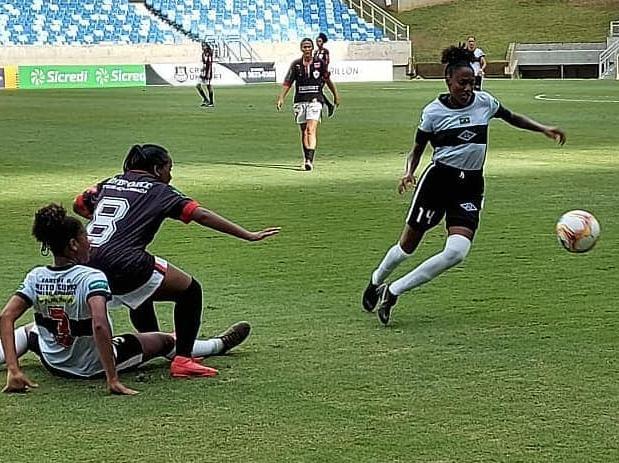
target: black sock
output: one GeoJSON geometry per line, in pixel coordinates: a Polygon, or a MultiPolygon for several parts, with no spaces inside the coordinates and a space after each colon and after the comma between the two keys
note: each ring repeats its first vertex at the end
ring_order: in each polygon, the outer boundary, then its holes
{"type": "Polygon", "coordinates": [[[207,101],[207,97],[205,93],[200,84],[197,84],[196,87],[197,90],[200,95],[205,102],[207,101]]]}
{"type": "Polygon", "coordinates": [[[307,149],[304,145],[302,146],[304,155],[304,159],[307,160],[309,155],[308,154],[308,150],[309,152],[308,147],[307,149]]]}
{"type": "Polygon", "coordinates": [[[155,332],[160,331],[156,314],[154,308],[153,300],[149,299],[135,309],[130,309],[129,313],[131,322],[136,330],[141,333],[148,332],[155,332]]]}
{"type": "Polygon", "coordinates": [[[315,149],[307,149],[306,154],[306,159],[310,160],[312,163],[314,159],[315,149]]]}
{"type": "Polygon", "coordinates": [[[193,277],[190,286],[176,299],[176,303],[174,309],[174,322],[176,334],[176,353],[181,356],[190,357],[199,330],[202,310],[202,289],[200,285],[193,277]]]}
{"type": "Polygon", "coordinates": [[[212,89],[209,89],[208,92],[209,103],[212,104],[214,104],[214,93],[212,89]]]}

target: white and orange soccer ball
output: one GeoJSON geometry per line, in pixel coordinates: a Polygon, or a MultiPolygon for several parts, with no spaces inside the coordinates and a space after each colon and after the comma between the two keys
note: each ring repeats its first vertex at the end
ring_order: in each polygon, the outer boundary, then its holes
{"type": "Polygon", "coordinates": [[[582,210],[573,210],[567,212],[560,217],[556,225],[556,230],[557,238],[564,248],[570,252],[579,253],[587,252],[593,248],[599,238],[600,232],[600,225],[596,218],[589,212],[582,210]]]}

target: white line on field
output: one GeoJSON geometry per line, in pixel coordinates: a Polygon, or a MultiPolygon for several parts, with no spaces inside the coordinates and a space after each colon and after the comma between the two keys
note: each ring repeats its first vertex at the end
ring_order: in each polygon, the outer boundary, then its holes
{"type": "Polygon", "coordinates": [[[605,99],[577,99],[557,97],[548,97],[544,94],[537,94],[534,98],[538,100],[551,101],[579,102],[594,103],[619,103],[619,100],[605,99]]]}

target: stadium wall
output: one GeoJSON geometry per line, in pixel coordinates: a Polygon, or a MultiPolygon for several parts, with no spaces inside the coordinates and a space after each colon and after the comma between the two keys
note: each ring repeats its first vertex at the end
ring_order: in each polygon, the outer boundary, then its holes
{"type": "MultiPolygon", "coordinates": [[[[195,60],[201,53],[200,45],[196,43],[168,45],[151,44],[147,45],[107,45],[85,46],[10,46],[0,47],[0,66],[4,64],[21,65],[72,64],[133,64],[172,63],[195,60]]],[[[385,42],[329,42],[329,49],[333,60],[391,60],[395,66],[406,66],[411,53],[411,42],[385,42]]],[[[283,43],[269,43],[252,43],[259,61],[289,62],[300,56],[299,44],[295,42],[283,43]]]]}

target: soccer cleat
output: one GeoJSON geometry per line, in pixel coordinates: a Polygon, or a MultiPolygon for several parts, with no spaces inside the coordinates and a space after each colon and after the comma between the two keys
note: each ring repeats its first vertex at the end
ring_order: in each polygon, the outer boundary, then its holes
{"type": "Polygon", "coordinates": [[[200,105],[202,107],[206,107],[210,104],[205,100],[204,99],[200,105]]]}
{"type": "Polygon", "coordinates": [[[222,340],[224,347],[220,354],[224,354],[228,352],[228,351],[244,342],[248,337],[252,328],[248,322],[243,321],[234,324],[225,331],[216,337],[222,340]]]}
{"type": "Polygon", "coordinates": [[[219,372],[213,368],[207,367],[198,363],[193,359],[189,357],[177,356],[173,360],[170,366],[170,373],[172,377],[177,378],[200,377],[215,377],[219,372]]]}
{"type": "Polygon", "coordinates": [[[373,312],[378,302],[379,296],[378,289],[378,285],[374,285],[371,280],[363,293],[362,300],[362,305],[363,309],[369,312],[373,312]]]}
{"type": "Polygon", "coordinates": [[[379,300],[379,304],[377,314],[379,321],[385,326],[387,326],[390,320],[393,307],[396,305],[398,297],[390,292],[388,284],[383,284],[378,288],[378,292],[380,296],[379,300]]]}
{"type": "Polygon", "coordinates": [[[307,171],[312,171],[313,169],[313,165],[311,160],[309,159],[305,159],[304,164],[304,169],[307,171]]]}
{"type": "Polygon", "coordinates": [[[215,106],[214,103],[210,102],[205,105],[207,107],[213,107],[215,106]]]}

